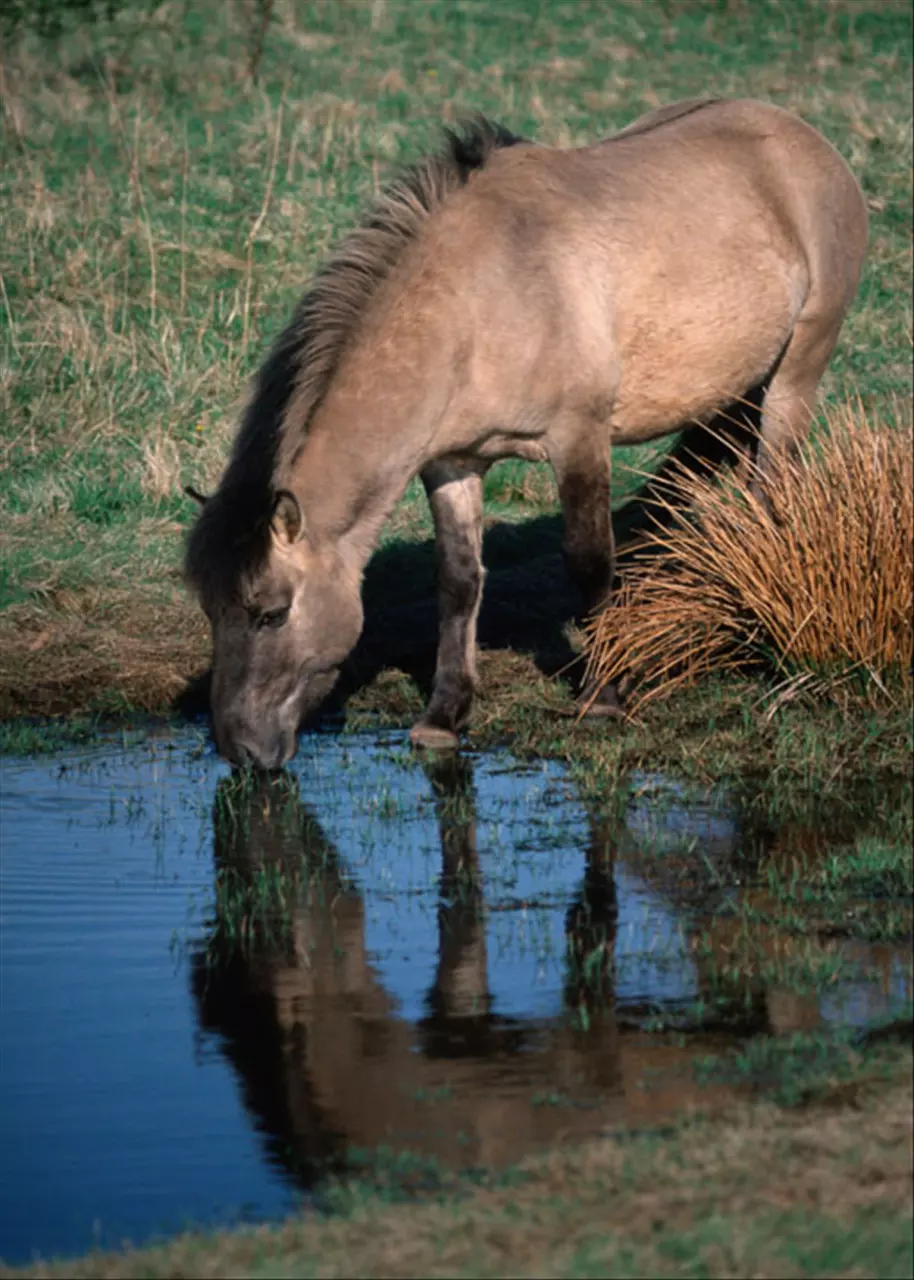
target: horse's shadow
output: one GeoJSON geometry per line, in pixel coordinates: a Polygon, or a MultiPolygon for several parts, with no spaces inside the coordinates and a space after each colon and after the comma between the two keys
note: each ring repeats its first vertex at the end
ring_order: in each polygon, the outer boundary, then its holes
{"type": "MultiPolygon", "coordinates": [[[[568,624],[579,619],[580,600],[565,571],[561,547],[563,523],[560,513],[537,516],[519,523],[497,522],[485,531],[482,551],[487,575],[478,625],[478,643],[482,649],[508,651],[529,657],[541,673],[550,677],[561,676],[574,688],[581,674],[568,633],[568,624]]],[[[438,620],[434,540],[419,543],[393,542],[374,553],[364,580],[365,629],[323,711],[340,711],[384,669],[397,668],[410,676],[426,700],[431,696],[435,665],[438,620]]],[[[761,390],[747,397],[745,404],[730,407],[707,427],[696,425],[684,430],[655,473],[612,519],[619,561],[624,564],[649,528],[672,521],[677,497],[665,484],[678,473],[704,477],[733,464],[752,450],[758,433],[761,390]],[[665,502],[661,509],[654,501],[662,492],[665,502]]]]}
{"type": "MultiPolygon", "coordinates": [[[[568,625],[579,618],[580,600],[565,571],[561,548],[563,523],[560,513],[536,516],[518,523],[496,522],[484,533],[483,558],[487,575],[478,625],[478,643],[483,650],[507,651],[528,657],[543,675],[564,678],[574,691],[581,672],[568,633],[568,625]]],[[[432,694],[438,631],[434,538],[420,542],[394,541],[376,550],[367,568],[363,586],[365,623],[361,639],[344,665],[333,691],[317,713],[318,717],[341,713],[358,693],[372,684],[383,670],[395,669],[406,673],[426,701],[432,694]]],[[[701,476],[730,465],[753,450],[757,436],[762,389],[755,390],[738,406],[732,406],[707,426],[693,425],[682,432],[657,471],[612,519],[618,555],[623,564],[652,524],[669,522],[676,504],[663,482],[680,471],[701,476]],[[667,504],[659,509],[653,500],[662,492],[667,504]]],[[[184,714],[196,714],[209,709],[209,671],[189,683],[176,705],[184,714]]]]}
{"type": "MultiPolygon", "coordinates": [[[[487,576],[478,623],[478,644],[485,650],[508,650],[529,656],[543,674],[554,675],[573,660],[574,654],[564,630],[579,603],[564,571],[561,551],[562,523],[560,514],[537,516],[517,524],[499,521],[484,532],[483,555],[487,576]]],[[[438,625],[434,539],[417,543],[394,542],[376,552],[367,569],[363,587],[365,626],[361,639],[345,665],[326,708],[340,711],[352,696],[371,683],[383,669],[396,668],[408,674],[426,700],[431,695],[435,666],[438,625]]]]}

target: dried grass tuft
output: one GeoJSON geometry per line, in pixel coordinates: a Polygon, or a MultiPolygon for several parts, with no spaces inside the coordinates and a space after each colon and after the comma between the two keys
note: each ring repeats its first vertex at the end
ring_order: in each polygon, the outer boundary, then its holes
{"type": "Polygon", "coordinates": [[[141,481],[143,491],[153,499],[162,500],[171,497],[180,490],[181,484],[182,458],[176,441],[158,431],[142,444],[143,471],[141,481]]]}
{"type": "Polygon", "coordinates": [[[675,469],[656,500],[658,520],[624,577],[616,602],[592,620],[585,631],[589,677],[600,687],[625,676],[638,678],[640,688],[631,701],[632,712],[710,674],[766,665],[781,676],[778,700],[802,695],[862,694],[878,700],[911,693],[914,646],[914,458],[910,421],[889,421],[851,401],[828,414],[827,434],[797,456],[777,458],[769,481],[767,506],[750,491],[756,468],[725,483],[675,469]]]}

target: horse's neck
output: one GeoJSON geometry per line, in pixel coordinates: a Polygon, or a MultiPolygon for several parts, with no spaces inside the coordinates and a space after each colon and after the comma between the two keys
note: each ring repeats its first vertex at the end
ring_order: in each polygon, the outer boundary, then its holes
{"type": "Polygon", "coordinates": [[[429,342],[429,335],[411,332],[405,341],[374,341],[371,348],[348,362],[315,415],[290,484],[300,498],[310,530],[317,542],[341,546],[352,565],[361,572],[380,536],[382,527],[411,480],[433,456],[436,441],[441,439],[441,425],[451,407],[448,379],[441,374],[450,366],[439,345],[429,342]]]}
{"type": "Polygon", "coordinates": [[[330,433],[309,442],[300,457],[294,488],[300,497],[310,533],[315,543],[339,548],[355,570],[362,571],[379,539],[384,522],[393,510],[417,468],[413,454],[399,448],[400,441],[393,440],[387,449],[380,447],[376,436],[369,430],[363,440],[336,438],[330,433]]]}

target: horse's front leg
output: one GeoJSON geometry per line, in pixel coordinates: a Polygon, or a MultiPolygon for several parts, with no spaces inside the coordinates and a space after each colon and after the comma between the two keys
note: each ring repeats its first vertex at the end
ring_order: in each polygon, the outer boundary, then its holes
{"type": "Polygon", "coordinates": [[[457,732],[468,720],[476,687],[476,629],[484,579],[482,560],[482,472],[469,471],[450,463],[436,462],[423,469],[422,476],[434,519],[438,568],[439,634],[434,690],[427,710],[411,731],[411,742],[430,748],[447,748],[457,745],[457,732]]]}
{"type": "MultiPolygon", "coordinates": [[[[615,577],[615,553],[610,501],[611,464],[608,432],[594,429],[594,424],[588,423],[584,428],[566,436],[557,433],[557,442],[550,447],[550,461],[556,476],[562,508],[564,529],[562,548],[567,571],[579,591],[582,603],[581,618],[585,619],[610,603],[615,577]]],[[[586,685],[580,692],[581,701],[590,702],[589,715],[622,716],[621,702],[615,684],[608,684],[600,689],[592,700],[594,689],[586,685]]]]}
{"type": "Polygon", "coordinates": [[[447,1022],[454,1019],[483,1018],[489,1011],[491,1003],[488,981],[483,892],[477,845],[476,814],[472,769],[468,760],[457,752],[431,754],[425,767],[433,788],[441,842],[442,858],[438,920],[438,967],[428,1004],[433,1015],[432,1028],[436,1017],[447,1022]]]}

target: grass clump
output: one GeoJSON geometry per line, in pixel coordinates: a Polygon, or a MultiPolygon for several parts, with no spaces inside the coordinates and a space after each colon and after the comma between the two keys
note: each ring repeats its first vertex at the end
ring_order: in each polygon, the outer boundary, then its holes
{"type": "Polygon", "coordinates": [[[31,721],[21,719],[16,721],[0,721],[0,756],[16,756],[21,757],[55,753],[75,745],[93,741],[98,731],[98,724],[93,718],[77,716],[69,718],[63,717],[57,720],[31,721]]]}
{"type": "Polygon", "coordinates": [[[911,845],[904,846],[885,840],[871,839],[861,843],[857,850],[844,857],[834,856],[821,868],[816,883],[836,892],[842,891],[857,896],[872,896],[882,899],[896,895],[911,899],[914,895],[914,864],[911,859],[911,845]]]}
{"type": "Polygon", "coordinates": [[[797,862],[789,871],[771,864],[767,869],[766,888],[769,899],[767,910],[755,908],[750,912],[754,917],[776,919],[780,930],[822,938],[845,938],[875,941],[910,941],[914,924],[914,868],[910,814],[903,813],[893,821],[885,822],[879,834],[862,834],[853,844],[830,846],[827,855],[809,863],[797,862]]]}
{"type": "Polygon", "coordinates": [[[709,1083],[713,1081],[743,1084],[765,1094],[766,1098],[784,1107],[800,1107],[815,1098],[840,1096],[843,1090],[854,1094],[896,1071],[904,1060],[904,1050],[886,1049],[883,1053],[865,1058],[862,1038],[850,1028],[838,1028],[814,1032],[799,1032],[788,1035],[755,1037],[735,1054],[708,1057],[695,1064],[699,1077],[709,1083]]]}
{"type": "Polygon", "coordinates": [[[634,672],[646,683],[632,704],[635,709],[710,674],[767,667],[781,677],[780,700],[802,693],[846,694],[852,690],[879,701],[911,698],[914,645],[914,456],[909,426],[849,402],[828,411],[826,434],[797,454],[776,457],[763,501],[751,487],[760,473],[753,462],[724,486],[712,478],[675,469],[657,497],[658,520],[623,583],[619,599],[591,622],[588,632],[589,674],[600,686],[634,672]]]}

